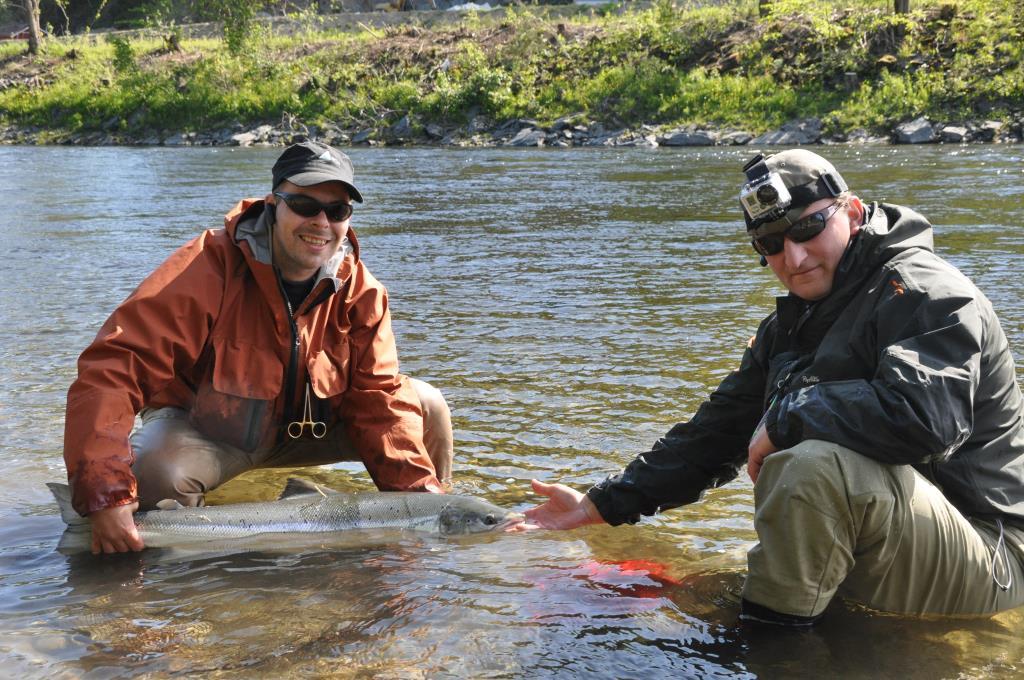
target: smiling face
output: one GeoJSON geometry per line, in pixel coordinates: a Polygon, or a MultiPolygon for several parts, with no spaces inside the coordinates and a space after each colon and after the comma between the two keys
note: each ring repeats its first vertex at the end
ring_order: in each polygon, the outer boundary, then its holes
{"type": "MultiPolygon", "coordinates": [[[[312,217],[303,217],[292,210],[281,200],[269,193],[265,199],[268,204],[275,205],[275,225],[273,229],[273,262],[280,271],[283,279],[295,282],[305,281],[310,278],[337,253],[348,231],[350,218],[340,222],[331,222],[322,211],[312,217]]],[[[345,187],[339,182],[327,182],[306,187],[297,186],[285,180],[274,191],[306,195],[323,203],[330,203],[350,200],[345,187]]]]}
{"type": "MultiPolygon", "coordinates": [[[[850,240],[859,230],[863,215],[863,206],[857,197],[851,197],[845,207],[836,211],[828,221],[824,230],[814,238],[799,244],[785,237],[783,250],[777,254],[766,256],[768,264],[779,280],[791,293],[805,300],[812,301],[823,299],[831,292],[837,268],[850,240]]],[[[803,211],[801,217],[810,215],[829,206],[836,199],[828,198],[814,202],[803,211]]]]}

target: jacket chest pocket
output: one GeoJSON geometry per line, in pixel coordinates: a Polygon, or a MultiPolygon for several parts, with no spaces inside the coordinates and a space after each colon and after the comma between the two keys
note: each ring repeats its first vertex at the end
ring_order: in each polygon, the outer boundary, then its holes
{"type": "Polygon", "coordinates": [[[342,341],[331,348],[330,352],[323,350],[311,355],[306,363],[311,388],[311,398],[314,402],[313,410],[322,421],[329,422],[336,420],[343,395],[348,389],[351,381],[350,370],[350,352],[348,342],[342,341]]]}
{"type": "Polygon", "coordinates": [[[280,358],[272,350],[225,338],[212,338],[211,343],[213,355],[209,369],[198,386],[190,418],[192,426],[212,439],[226,443],[251,453],[263,443],[272,444],[275,427],[275,402],[282,391],[284,368],[280,358]]]}

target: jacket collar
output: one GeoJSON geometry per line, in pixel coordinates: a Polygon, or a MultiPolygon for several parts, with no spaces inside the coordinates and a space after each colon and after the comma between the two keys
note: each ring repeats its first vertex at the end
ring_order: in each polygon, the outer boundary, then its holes
{"type": "Polygon", "coordinates": [[[808,302],[792,294],[777,298],[777,314],[780,326],[795,338],[803,329],[805,338],[813,339],[816,329],[827,329],[861,287],[863,282],[887,262],[905,251],[920,249],[933,251],[932,227],[924,217],[910,209],[894,205],[874,203],[867,206],[865,224],[851,240],[836,271],[832,292],[820,301],[808,302]]]}

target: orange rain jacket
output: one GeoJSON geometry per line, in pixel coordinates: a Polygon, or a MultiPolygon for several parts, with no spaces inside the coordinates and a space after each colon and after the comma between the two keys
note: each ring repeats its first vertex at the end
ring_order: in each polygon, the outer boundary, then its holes
{"type": "Polygon", "coordinates": [[[113,312],[78,361],[78,377],[68,391],[64,453],[75,509],[82,514],[137,501],[137,484],[131,469],[135,457],[128,442],[136,414],[144,407],[175,406],[187,410],[192,425],[209,437],[248,451],[264,450],[281,440],[286,423],[302,417],[306,381],[310,384],[314,419],[334,423],[342,420],[376,485],[383,490],[442,490],[424,446],[421,406],[408,378],[400,374],[386,291],[362,263],[355,234],[349,229],[349,243],[322,269],[312,291],[292,317],[270,257],[269,219],[262,200],[246,199],[225,216],[225,229],[207,230],[168,258],[113,312]]]}

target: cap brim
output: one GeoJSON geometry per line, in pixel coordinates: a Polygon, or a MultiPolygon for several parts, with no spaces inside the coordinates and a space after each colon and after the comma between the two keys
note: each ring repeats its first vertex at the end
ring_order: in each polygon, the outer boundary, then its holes
{"type": "Polygon", "coordinates": [[[327,182],[338,182],[345,186],[351,199],[361,203],[363,199],[360,193],[356,187],[350,183],[335,176],[325,173],[314,171],[308,171],[283,178],[284,180],[292,183],[298,186],[306,187],[327,182]]]}

